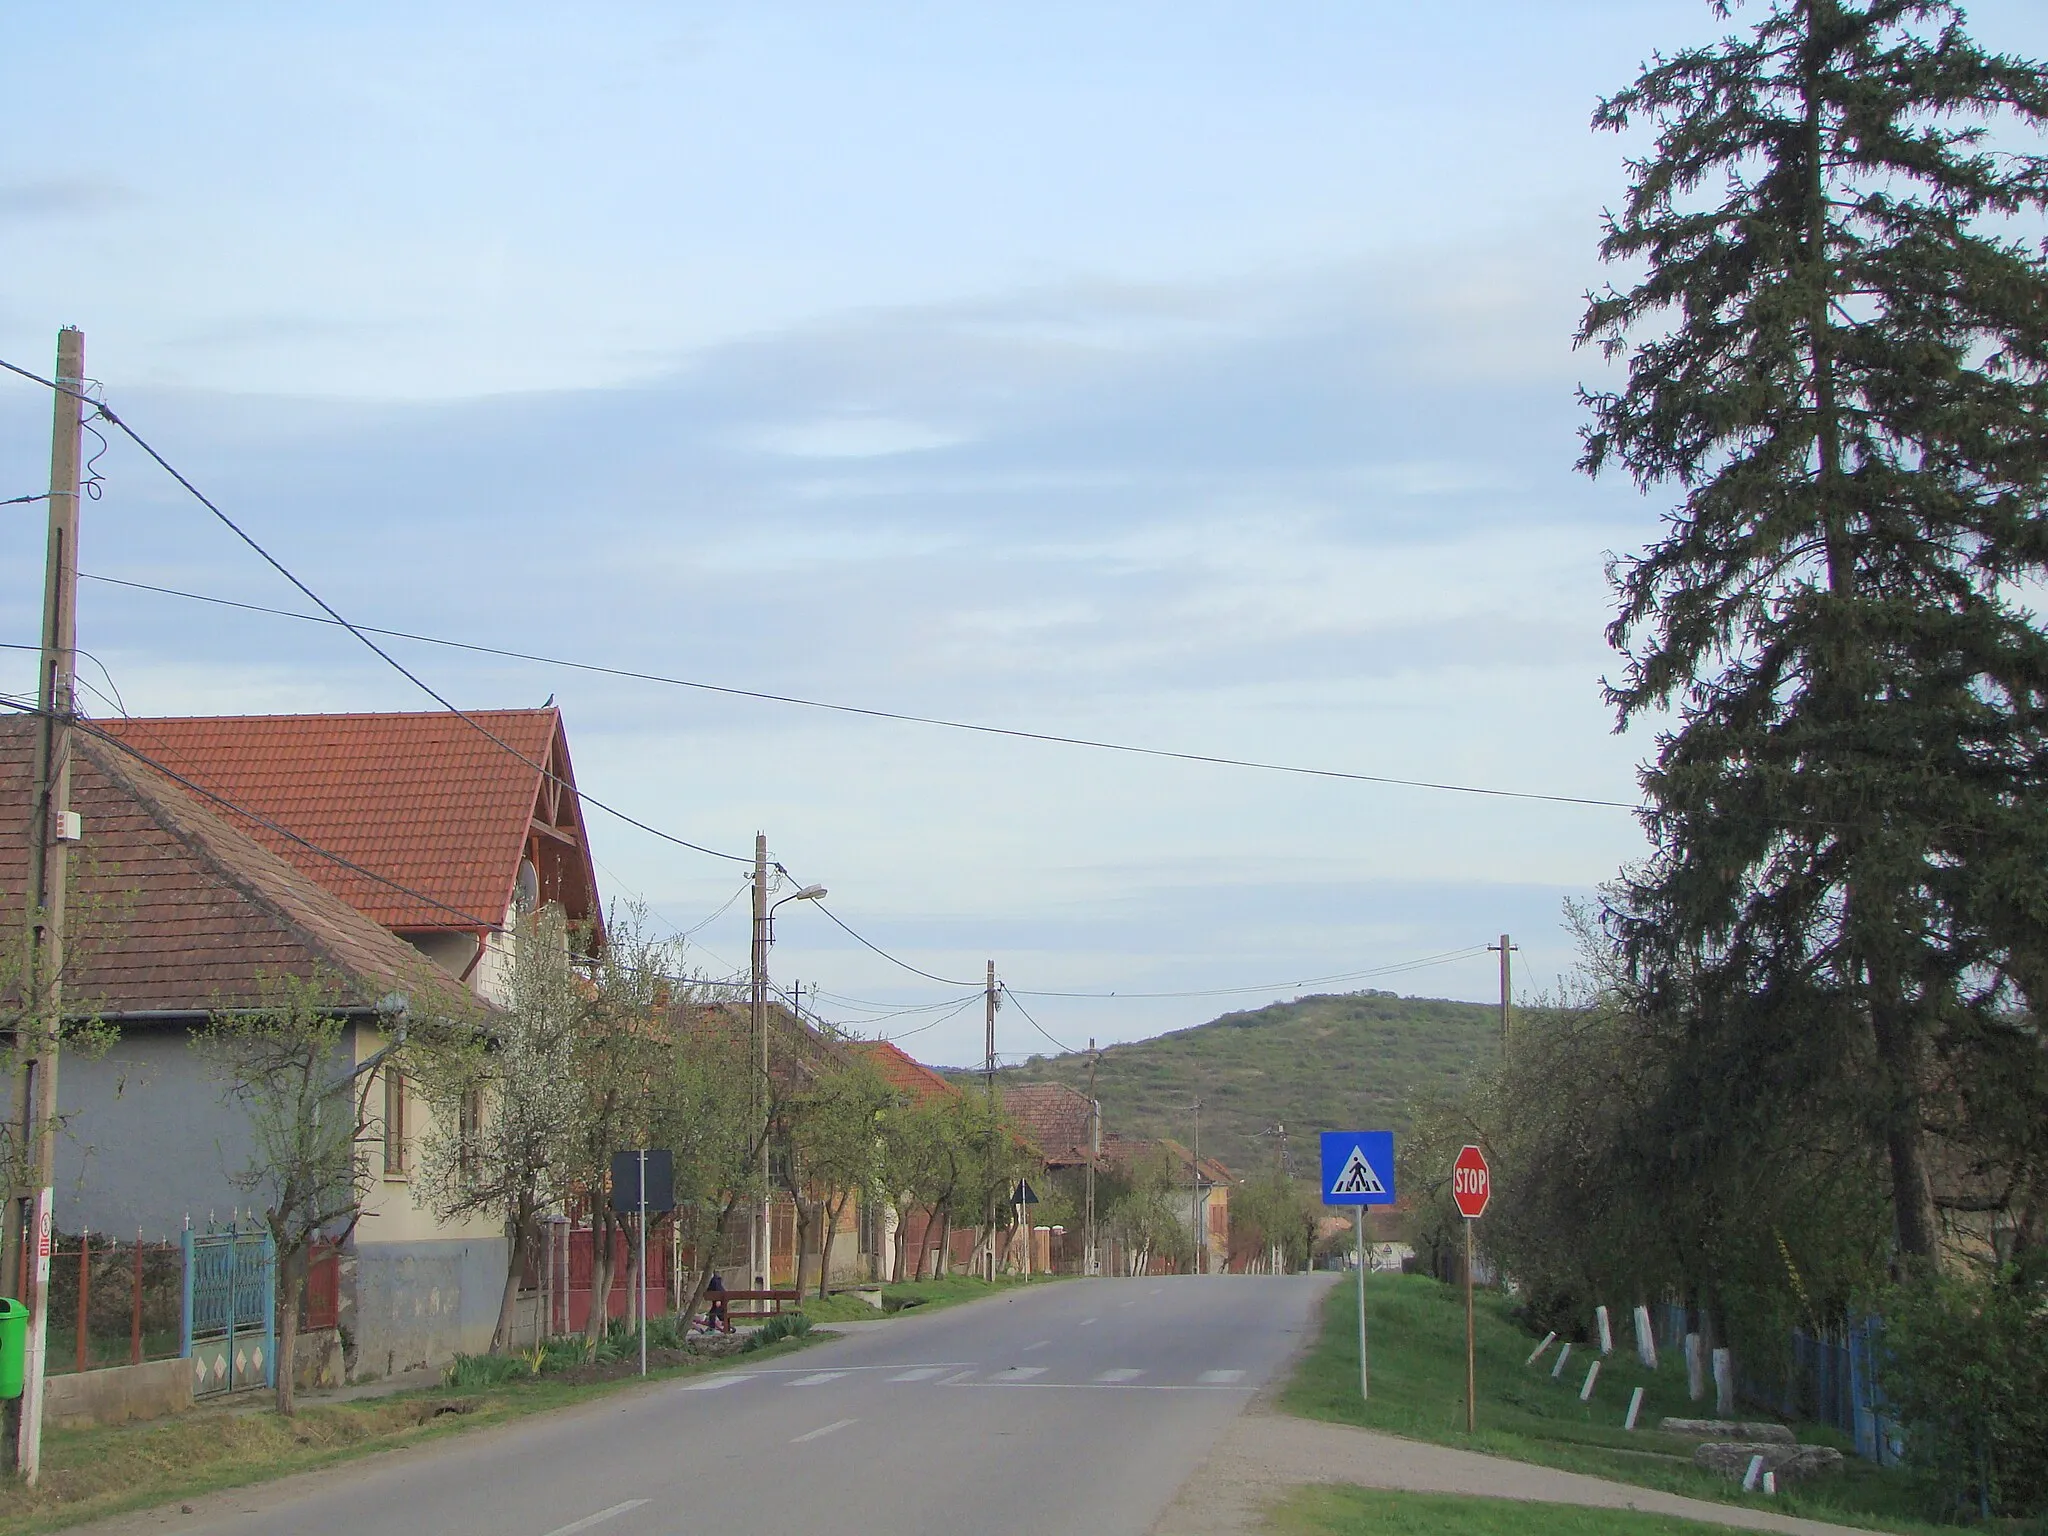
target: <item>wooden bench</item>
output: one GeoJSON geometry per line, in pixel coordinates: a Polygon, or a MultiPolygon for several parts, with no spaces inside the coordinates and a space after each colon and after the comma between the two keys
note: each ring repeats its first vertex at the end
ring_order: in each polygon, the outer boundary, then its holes
{"type": "MultiPolygon", "coordinates": [[[[720,1294],[728,1305],[728,1317],[735,1322],[743,1320],[757,1320],[781,1313],[785,1304],[795,1307],[801,1304],[801,1293],[795,1289],[785,1290],[763,1289],[759,1290],[728,1290],[720,1294]],[[752,1303],[751,1310],[743,1310],[739,1303],[752,1303]]],[[[707,1307],[715,1295],[707,1292],[705,1298],[707,1307]]]]}

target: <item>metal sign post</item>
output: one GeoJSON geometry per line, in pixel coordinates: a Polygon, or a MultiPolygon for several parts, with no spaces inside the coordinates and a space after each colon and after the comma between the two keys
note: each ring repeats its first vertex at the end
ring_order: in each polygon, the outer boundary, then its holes
{"type": "Polygon", "coordinates": [[[647,1373],[647,1285],[646,1281],[647,1151],[641,1148],[637,1153],[638,1171],[638,1293],[637,1306],[639,1325],[639,1374],[644,1377],[647,1373]]]}
{"type": "MultiPolygon", "coordinates": [[[[638,1149],[613,1153],[610,1172],[610,1209],[621,1214],[637,1213],[638,1223],[638,1286],[640,1374],[647,1372],[647,1303],[646,1230],[649,1213],[660,1214],[674,1210],[673,1153],[666,1149],[638,1149]]],[[[608,1300],[598,1297],[592,1304],[608,1308],[608,1300]]],[[[671,1271],[671,1293],[675,1275],[671,1271]]]]}
{"type": "Polygon", "coordinates": [[[1358,1323],[1361,1399],[1369,1401],[1369,1374],[1367,1344],[1366,1279],[1370,1267],[1366,1229],[1370,1206],[1391,1205],[1396,1200],[1394,1134],[1390,1131],[1322,1132],[1321,1147],[1323,1204],[1358,1206],[1358,1323]]]}
{"type": "Polygon", "coordinates": [[[1466,1413],[1468,1435],[1476,1432],[1476,1375],[1473,1288],[1474,1249],[1473,1228],[1490,1203],[1490,1168],[1481,1149],[1469,1144],[1462,1148],[1454,1163],[1452,1175],[1452,1196],[1465,1222],[1465,1271],[1464,1278],[1467,1348],[1466,1413]]]}

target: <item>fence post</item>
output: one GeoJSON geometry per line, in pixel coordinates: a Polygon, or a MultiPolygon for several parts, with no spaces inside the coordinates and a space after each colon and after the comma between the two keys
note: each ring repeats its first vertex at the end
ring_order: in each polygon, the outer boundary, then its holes
{"type": "Polygon", "coordinates": [[[83,1372],[87,1369],[89,1346],[89,1301],[90,1271],[89,1262],[90,1240],[89,1229],[81,1229],[81,1240],[76,1328],[76,1371],[83,1372]]]}
{"type": "Polygon", "coordinates": [[[188,1224],[180,1233],[182,1267],[181,1272],[181,1301],[180,1358],[189,1358],[192,1352],[193,1316],[193,1236],[188,1224]]]}
{"type": "Polygon", "coordinates": [[[133,1257],[132,1312],[131,1321],[131,1364],[140,1364],[143,1358],[142,1331],[144,1279],[142,1230],[138,1228],[133,1257]]]}

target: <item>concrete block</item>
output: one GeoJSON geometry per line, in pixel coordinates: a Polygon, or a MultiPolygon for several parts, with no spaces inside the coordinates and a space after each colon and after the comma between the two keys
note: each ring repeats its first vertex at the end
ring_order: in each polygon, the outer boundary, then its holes
{"type": "Polygon", "coordinates": [[[1790,1446],[1797,1444],[1794,1433],[1788,1426],[1772,1422],[1664,1417],[1658,1425],[1661,1432],[1695,1440],[1738,1441],[1748,1443],[1766,1443],[1790,1446]]]}
{"type": "Polygon", "coordinates": [[[1603,1305],[1596,1307],[1595,1317],[1600,1351],[1603,1356],[1611,1355],[1613,1348],[1613,1338],[1608,1308],[1603,1305]]]}
{"type": "Polygon", "coordinates": [[[1530,1353],[1525,1362],[1525,1366],[1533,1366],[1556,1338],[1555,1330],[1547,1333],[1534,1349],[1530,1353]]]}
{"type": "Polygon", "coordinates": [[[164,1417],[192,1408],[192,1363],[183,1357],[79,1373],[68,1373],[47,1377],[44,1418],[47,1429],[71,1429],[120,1424],[164,1417]]]}
{"type": "Polygon", "coordinates": [[[1636,1429],[1645,1390],[1639,1386],[1633,1390],[1624,1428],[1630,1432],[1636,1429]]]}
{"type": "Polygon", "coordinates": [[[1689,1331],[1684,1337],[1684,1352],[1687,1375],[1688,1395],[1691,1400],[1697,1402],[1706,1396],[1706,1367],[1703,1355],[1701,1336],[1689,1331]]]}
{"type": "Polygon", "coordinates": [[[1561,1379],[1563,1371],[1571,1353],[1572,1345],[1568,1342],[1562,1345],[1551,1372],[1553,1379],[1561,1379]]]}
{"type": "Polygon", "coordinates": [[[1596,1359],[1589,1366],[1579,1397],[1582,1403],[1589,1402],[1597,1381],[1602,1362],[1596,1359]]]}
{"type": "Polygon", "coordinates": [[[1779,1485],[1811,1479],[1841,1471],[1843,1459],[1840,1452],[1828,1447],[1745,1442],[1707,1442],[1695,1448],[1694,1465],[1732,1479],[1744,1479],[1754,1463],[1758,1477],[1769,1471],[1779,1485]]]}
{"type": "Polygon", "coordinates": [[[1730,1416],[1736,1409],[1736,1391],[1732,1351],[1725,1348],[1717,1348],[1712,1351],[1711,1366],[1716,1398],[1716,1414],[1725,1417],[1730,1416]]]}
{"type": "Polygon", "coordinates": [[[1654,1330],[1647,1306],[1637,1305],[1633,1312],[1635,1334],[1639,1361],[1645,1368],[1655,1371],[1658,1367],[1657,1349],[1654,1330]]]}

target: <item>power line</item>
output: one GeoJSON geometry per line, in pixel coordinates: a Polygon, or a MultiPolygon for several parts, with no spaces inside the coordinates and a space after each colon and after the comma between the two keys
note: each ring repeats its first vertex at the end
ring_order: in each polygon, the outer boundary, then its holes
{"type": "Polygon", "coordinates": [[[1404,778],[1169,749],[935,717],[768,692],[367,625],[135,581],[81,572],[82,579],[306,623],[341,624],[360,636],[373,635],[507,659],[690,690],[903,723],[1095,750],[1275,773],[1489,797],[1629,810],[1640,809],[1636,804],[1614,800],[1404,778]]]}
{"type": "Polygon", "coordinates": [[[1066,1054],[1075,1054],[1074,1049],[1057,1039],[1039,1023],[1005,982],[999,985],[1002,992],[1010,997],[1011,1001],[1036,1031],[1066,1054]]]}
{"type": "Polygon", "coordinates": [[[809,904],[816,907],[844,932],[875,954],[904,970],[923,978],[946,986],[965,987],[977,986],[974,982],[945,978],[919,968],[881,948],[849,926],[827,907],[822,899],[815,899],[809,904]]]}
{"type": "Polygon", "coordinates": [[[232,518],[104,402],[0,358],[0,367],[91,406],[99,417],[108,420],[262,560],[323,612],[326,621],[344,628],[374,654],[439,705],[507,753],[587,803],[648,834],[686,849],[737,863],[750,862],[742,856],[721,852],[652,826],[569,785],[518,750],[454,704],[372,639],[370,631],[349,621],[232,518]]]}

